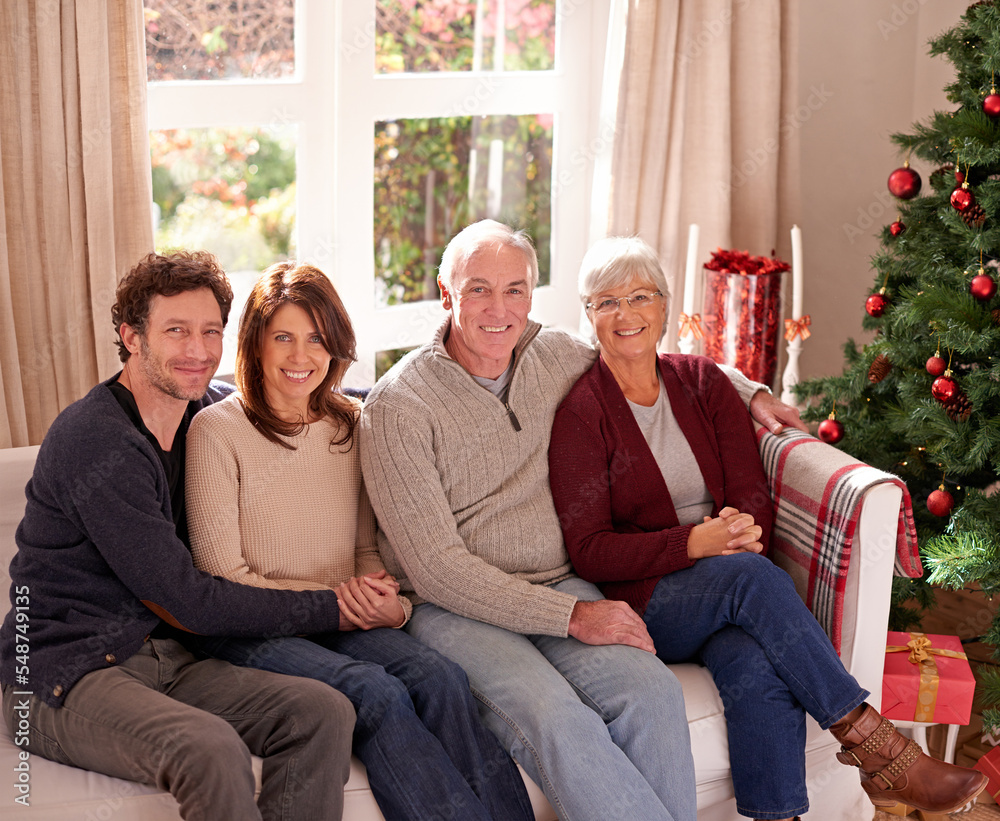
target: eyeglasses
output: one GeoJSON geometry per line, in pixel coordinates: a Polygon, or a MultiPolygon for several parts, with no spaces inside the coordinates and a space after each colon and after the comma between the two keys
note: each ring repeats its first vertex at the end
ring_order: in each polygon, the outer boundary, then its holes
{"type": "Polygon", "coordinates": [[[608,314],[619,310],[621,301],[625,301],[630,306],[638,310],[650,307],[655,304],[656,298],[664,295],[660,292],[652,292],[650,293],[640,293],[625,297],[606,297],[597,302],[587,302],[586,309],[594,309],[597,314],[608,314]]]}

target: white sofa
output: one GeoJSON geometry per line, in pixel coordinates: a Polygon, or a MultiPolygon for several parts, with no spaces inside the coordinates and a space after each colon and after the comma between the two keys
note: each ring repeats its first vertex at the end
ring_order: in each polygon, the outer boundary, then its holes
{"type": "MultiPolygon", "coordinates": [[[[0,734],[0,818],[28,821],[94,821],[99,818],[120,821],[177,821],[179,808],[169,795],[153,788],[50,762],[35,756],[30,757],[30,807],[15,803],[15,772],[18,750],[5,732],[0,734]]],[[[895,541],[901,489],[889,482],[877,485],[866,494],[852,550],[847,585],[842,656],[848,669],[872,694],[871,702],[879,706],[891,574],[895,541]]],[[[727,741],[721,699],[708,673],[694,664],[671,665],[684,687],[697,774],[699,821],[738,821],[729,770],[727,741]]],[[[857,770],[839,764],[834,758],[837,742],[810,720],[807,749],[807,778],[813,818],[825,821],[858,821],[872,816],[872,809],[860,788],[857,770]]],[[[0,449],[0,582],[10,582],[6,572],[15,550],[14,533],[25,506],[24,487],[30,476],[38,447],[0,449]]],[[[347,787],[345,821],[379,821],[382,817],[368,787],[363,766],[355,760],[347,787]]],[[[529,781],[529,788],[538,821],[550,821],[556,816],[541,792],[529,781]]],[[[626,821],[626,819],[592,819],[578,821],[626,821]]]]}

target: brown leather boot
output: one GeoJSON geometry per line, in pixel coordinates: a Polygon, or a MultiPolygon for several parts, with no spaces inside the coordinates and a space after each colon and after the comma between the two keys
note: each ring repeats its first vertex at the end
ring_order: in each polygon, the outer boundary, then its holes
{"type": "Polygon", "coordinates": [[[975,770],[959,767],[934,759],[924,754],[917,743],[902,736],[888,719],[884,719],[872,706],[865,704],[861,716],[851,723],[843,719],[829,729],[842,745],[842,751],[836,755],[842,763],[858,766],[861,771],[861,785],[876,807],[890,806],[897,802],[931,813],[948,813],[958,810],[980,793],[987,784],[987,776],[975,770]]]}

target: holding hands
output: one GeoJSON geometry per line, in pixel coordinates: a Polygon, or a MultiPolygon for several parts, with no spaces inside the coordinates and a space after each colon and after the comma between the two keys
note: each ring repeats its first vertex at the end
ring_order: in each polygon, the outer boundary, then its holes
{"type": "Polygon", "coordinates": [[[400,627],[405,620],[405,612],[397,597],[399,586],[395,579],[384,571],[359,577],[353,577],[336,588],[340,610],[340,630],[362,629],[367,630],[379,627],[400,627]]]}
{"type": "Polygon", "coordinates": [[[739,552],[752,552],[759,553],[763,550],[761,526],[756,524],[752,515],[743,513],[732,507],[724,507],[716,518],[704,517],[704,522],[692,528],[688,539],[687,550],[689,558],[697,560],[705,557],[719,555],[732,555],[739,552]]]}

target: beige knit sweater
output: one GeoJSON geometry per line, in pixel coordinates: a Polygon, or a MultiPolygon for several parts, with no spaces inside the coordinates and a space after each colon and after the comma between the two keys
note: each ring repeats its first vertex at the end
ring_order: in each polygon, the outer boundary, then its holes
{"type": "Polygon", "coordinates": [[[547,447],[556,407],[576,380],[594,362],[594,351],[580,340],[530,321],[517,345],[507,402],[522,428],[517,432],[502,401],[480,385],[443,348],[447,322],[439,328],[432,343],[411,353],[377,384],[365,402],[361,420],[361,457],[365,480],[379,523],[379,546],[389,571],[396,575],[404,591],[416,591],[415,601],[428,600],[458,614],[518,632],[565,636],[576,598],[545,586],[572,574],[548,485],[547,447]]]}
{"type": "MultiPolygon", "coordinates": [[[[452,612],[520,633],[566,636],[575,598],[547,586],[572,574],[549,487],[547,454],[554,413],[571,386],[595,360],[595,351],[579,339],[530,321],[517,345],[507,402],[522,428],[517,432],[503,403],[479,384],[444,349],[450,318],[440,327],[431,343],[409,354],[379,381],[365,402],[360,423],[363,476],[379,523],[379,548],[388,569],[399,579],[403,591],[415,591],[414,602],[430,601],[452,612]]],[[[746,403],[760,386],[726,369],[746,403]]]]}
{"type": "MultiPolygon", "coordinates": [[[[330,419],[309,425],[299,435],[286,439],[297,447],[291,451],[263,438],[246,416],[235,394],[195,415],[187,436],[186,501],[193,560],[198,568],[233,581],[255,586],[298,590],[332,588],[354,576],[384,569],[376,544],[374,516],[362,482],[357,439],[348,451],[345,446],[330,446],[339,431],[330,419]]],[[[400,597],[408,618],[410,601],[400,597]]]]}

